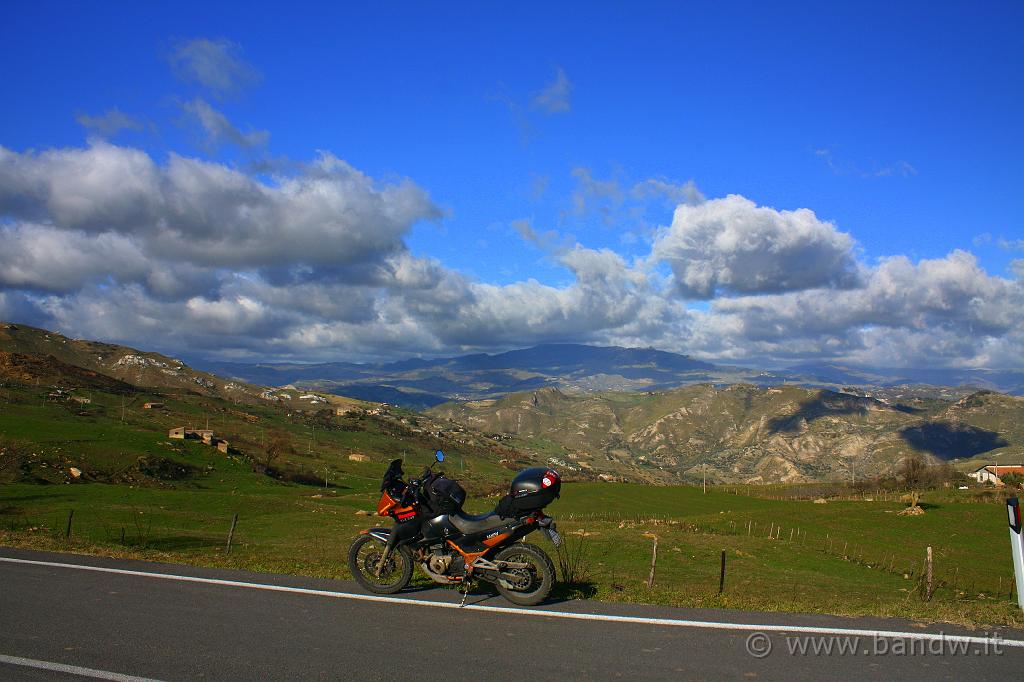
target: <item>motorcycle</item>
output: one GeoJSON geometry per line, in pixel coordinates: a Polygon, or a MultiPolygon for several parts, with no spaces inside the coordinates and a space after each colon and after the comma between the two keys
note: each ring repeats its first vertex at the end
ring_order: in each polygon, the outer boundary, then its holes
{"type": "MultiPolygon", "coordinates": [[[[558,547],[561,541],[553,518],[544,513],[543,509],[560,495],[561,479],[555,470],[543,467],[524,469],[513,479],[509,491],[492,512],[473,516],[462,512],[465,493],[458,483],[433,470],[434,462],[418,477],[403,482],[402,460],[395,459],[384,475],[376,514],[394,519],[392,528],[379,527],[362,530],[349,548],[348,567],[355,578],[365,589],[380,594],[395,594],[409,585],[415,563],[434,581],[441,584],[463,586],[467,595],[473,581],[480,580],[494,584],[501,595],[514,604],[525,606],[537,605],[547,597],[555,583],[555,570],[549,555],[538,546],[520,541],[532,532],[540,530],[558,547]]],[[[439,449],[435,454],[435,462],[444,462],[444,453],[439,449]]]]}

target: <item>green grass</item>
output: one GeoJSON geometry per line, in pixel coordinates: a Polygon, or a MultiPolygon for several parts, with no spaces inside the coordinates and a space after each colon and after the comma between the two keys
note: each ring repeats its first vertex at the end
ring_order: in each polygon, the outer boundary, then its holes
{"type": "MultiPolygon", "coordinates": [[[[407,451],[407,471],[419,471],[435,443],[423,437],[396,436],[385,431],[392,427],[364,419],[361,431],[317,429],[315,441],[288,458],[287,467],[314,473],[328,467],[329,487],[294,485],[253,473],[250,460],[238,451],[226,456],[198,443],[166,440],[166,427],[211,415],[211,426],[244,448],[258,448],[260,431],[279,428],[312,441],[312,428],[300,417],[262,406],[242,408],[209,398],[165,398],[167,413],[128,409],[122,423],[119,396],[96,395],[85,417],[25,390],[0,408],[0,437],[23,442],[31,452],[30,471],[37,483],[0,483],[0,544],[326,577],[347,578],[343,557],[357,530],[388,521],[355,513],[375,508],[384,462],[407,451]],[[138,457],[158,458],[189,467],[191,474],[182,480],[160,480],[140,474],[138,457]],[[88,482],[67,483],[70,465],[86,470],[88,482]],[[224,550],[233,515],[240,516],[231,553],[224,550]],[[350,462],[346,456],[355,450],[370,455],[371,463],[350,462]],[[122,484],[97,482],[119,471],[128,476],[122,484]],[[74,510],[71,538],[64,538],[68,514],[74,510]]],[[[561,588],[558,595],[693,606],[899,616],[974,625],[1022,625],[1010,592],[1012,572],[1002,502],[961,497],[956,490],[926,493],[924,516],[898,516],[902,503],[889,501],[834,501],[818,505],[809,500],[758,497],[754,488],[653,487],[633,484],[569,483],[549,510],[570,545],[584,544],[586,577],[561,588]],[[930,602],[918,594],[926,547],[933,547],[936,590],[930,602]],[[646,588],[653,540],[647,534],[659,537],[655,588],[646,588]],[[727,558],[726,587],[717,593],[721,551],[727,558]]],[[[480,493],[513,476],[489,452],[438,441],[451,455],[444,469],[471,484],[471,512],[490,508],[496,500],[480,493]]],[[[547,540],[531,535],[531,540],[554,552],[547,540]]]]}
{"type": "MultiPolygon", "coordinates": [[[[690,488],[658,488],[624,484],[567,484],[561,499],[549,508],[569,544],[584,542],[589,577],[561,590],[563,595],[678,605],[910,617],[974,625],[1021,625],[1019,613],[1009,593],[1012,568],[1007,550],[1002,506],[994,503],[939,504],[918,517],[897,516],[898,503],[848,502],[819,505],[802,501],[773,501],[690,488]],[[936,590],[929,603],[918,594],[926,546],[934,547],[936,590]],[[646,588],[652,543],[649,533],[657,534],[659,550],[655,589],[646,588]],[[721,551],[727,555],[726,589],[717,594],[721,551]],[[771,526],[781,527],[777,540],[766,537],[771,526]]],[[[385,520],[354,514],[374,507],[377,495],[372,482],[355,477],[325,492],[255,477],[239,462],[219,463],[206,482],[189,488],[144,488],[102,484],[40,485],[17,484],[0,487],[0,544],[4,544],[326,577],[345,578],[344,552],[357,530],[385,520]],[[231,554],[224,552],[232,515],[240,517],[231,554]],[[71,539],[64,539],[68,511],[74,509],[71,539]]],[[[481,510],[494,501],[476,497],[471,506],[481,510]]],[[[532,538],[553,553],[546,539],[532,538]]]]}

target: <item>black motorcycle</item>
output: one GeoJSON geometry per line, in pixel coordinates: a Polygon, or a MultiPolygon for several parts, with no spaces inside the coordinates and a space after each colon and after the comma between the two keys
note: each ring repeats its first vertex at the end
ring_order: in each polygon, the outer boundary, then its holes
{"type": "MultiPolygon", "coordinates": [[[[552,518],[542,510],[559,496],[562,481],[554,469],[539,467],[523,470],[512,481],[509,492],[492,512],[474,516],[462,512],[466,494],[457,482],[427,467],[419,478],[403,481],[402,460],[393,460],[384,475],[377,514],[395,519],[393,528],[372,528],[361,531],[349,549],[348,562],[351,573],[362,586],[375,593],[394,594],[409,585],[415,562],[433,580],[442,584],[464,584],[467,593],[472,580],[491,582],[505,598],[518,605],[536,605],[547,597],[555,583],[555,570],[549,555],[538,546],[519,541],[533,531],[542,530],[557,547],[561,541],[552,518]]],[[[436,462],[444,462],[444,455],[439,449],[435,454],[436,462]]]]}

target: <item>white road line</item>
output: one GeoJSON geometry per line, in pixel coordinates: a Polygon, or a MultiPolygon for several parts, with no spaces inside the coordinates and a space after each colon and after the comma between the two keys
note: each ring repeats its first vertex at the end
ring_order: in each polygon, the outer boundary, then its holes
{"type": "Polygon", "coordinates": [[[1,562],[117,574],[166,580],[308,595],[371,602],[419,606],[501,614],[510,614],[537,617],[706,629],[758,632],[769,632],[851,636],[949,642],[989,645],[996,643],[1002,646],[1024,648],[1024,640],[1002,639],[933,633],[771,624],[755,624],[739,623],[576,613],[523,608],[470,605],[462,607],[454,603],[430,601],[419,599],[360,594],[218,579],[63,563],[0,557],[1,562]]]}
{"type": "Polygon", "coordinates": [[[29,667],[51,671],[65,673],[102,680],[108,680],[118,682],[160,682],[151,678],[146,678],[122,674],[106,671],[52,662],[5,655],[0,654],[0,664],[8,664],[18,666],[29,667]]]}

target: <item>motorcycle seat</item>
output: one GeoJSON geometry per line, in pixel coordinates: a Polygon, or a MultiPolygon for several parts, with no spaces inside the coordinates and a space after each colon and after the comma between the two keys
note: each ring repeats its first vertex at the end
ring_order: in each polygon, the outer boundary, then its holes
{"type": "Polygon", "coordinates": [[[449,516],[450,521],[458,530],[467,535],[486,531],[497,528],[508,521],[494,511],[479,515],[469,515],[460,511],[449,516]]]}

